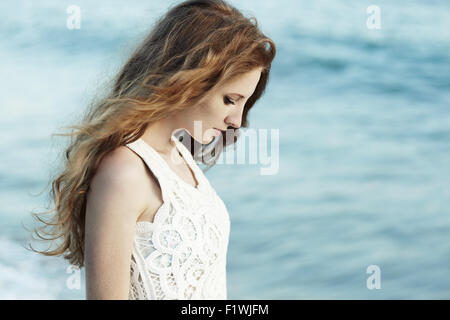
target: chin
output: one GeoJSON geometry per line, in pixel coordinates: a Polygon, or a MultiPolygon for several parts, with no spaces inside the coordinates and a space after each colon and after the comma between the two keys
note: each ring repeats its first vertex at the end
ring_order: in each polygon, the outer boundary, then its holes
{"type": "Polygon", "coordinates": [[[200,143],[204,144],[208,144],[212,142],[214,140],[215,136],[213,135],[208,135],[205,140],[204,138],[203,141],[200,143]]]}
{"type": "Polygon", "coordinates": [[[193,138],[197,143],[203,144],[207,144],[213,141],[214,139],[214,135],[210,135],[206,134],[199,139],[200,138],[190,134],[188,135],[193,138]]]}

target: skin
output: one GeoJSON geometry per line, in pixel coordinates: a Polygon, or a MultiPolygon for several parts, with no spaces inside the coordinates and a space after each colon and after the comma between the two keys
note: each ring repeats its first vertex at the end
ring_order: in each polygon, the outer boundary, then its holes
{"type": "MultiPolygon", "coordinates": [[[[163,203],[161,191],[158,181],[140,157],[126,146],[122,146],[109,153],[101,162],[92,180],[87,196],[85,230],[86,299],[128,299],[130,279],[130,265],[136,221],[154,221],[154,215],[163,203]]],[[[173,133],[181,128],[185,129],[195,140],[203,144],[209,143],[214,137],[213,128],[225,129],[230,125],[236,128],[241,126],[243,108],[249,97],[253,94],[261,75],[262,68],[256,68],[222,87],[208,93],[195,105],[187,110],[183,110],[173,117],[164,119],[149,125],[141,138],[163,157],[174,172],[187,182],[195,186],[197,182],[189,167],[178,152],[170,138],[173,133]],[[201,121],[202,131],[194,131],[194,121],[201,121]],[[228,103],[227,96],[234,104],[228,103]],[[236,93],[245,97],[240,98],[236,93]]]]}

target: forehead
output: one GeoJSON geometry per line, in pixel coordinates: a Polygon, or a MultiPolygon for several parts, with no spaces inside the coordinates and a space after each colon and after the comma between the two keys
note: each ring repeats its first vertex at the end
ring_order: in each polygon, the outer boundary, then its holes
{"type": "Polygon", "coordinates": [[[261,75],[262,68],[257,68],[235,78],[224,84],[223,89],[229,91],[243,95],[246,97],[250,96],[253,92],[257,85],[261,75]]]}

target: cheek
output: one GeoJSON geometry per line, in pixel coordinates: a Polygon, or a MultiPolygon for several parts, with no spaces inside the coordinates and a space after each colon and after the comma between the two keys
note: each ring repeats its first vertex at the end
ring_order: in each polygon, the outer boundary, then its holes
{"type": "Polygon", "coordinates": [[[222,108],[220,108],[220,105],[216,102],[211,102],[207,104],[203,110],[203,120],[206,122],[212,121],[214,122],[224,115],[224,111],[226,111],[222,108]]]}
{"type": "Polygon", "coordinates": [[[212,127],[215,127],[221,125],[223,126],[223,122],[226,116],[226,106],[221,102],[220,98],[216,97],[206,99],[199,104],[191,110],[191,112],[185,119],[189,119],[189,126],[193,128],[194,126],[194,121],[201,121],[202,125],[202,131],[204,132],[212,127]]]}
{"type": "Polygon", "coordinates": [[[217,121],[215,114],[208,106],[204,105],[203,107],[196,110],[192,110],[191,112],[187,113],[183,121],[186,127],[190,132],[194,132],[194,130],[201,130],[202,133],[214,126],[217,121]]]}

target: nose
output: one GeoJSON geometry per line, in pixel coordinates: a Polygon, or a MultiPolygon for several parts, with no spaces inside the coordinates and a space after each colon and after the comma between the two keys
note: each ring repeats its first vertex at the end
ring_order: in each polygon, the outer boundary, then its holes
{"type": "Polygon", "coordinates": [[[242,118],[243,108],[244,107],[240,108],[239,112],[235,112],[227,117],[226,120],[227,125],[234,127],[235,129],[239,129],[241,126],[242,118]]]}
{"type": "Polygon", "coordinates": [[[227,125],[230,126],[231,126],[235,129],[241,128],[240,127],[241,125],[240,124],[236,124],[236,122],[227,122],[227,125]]]}

